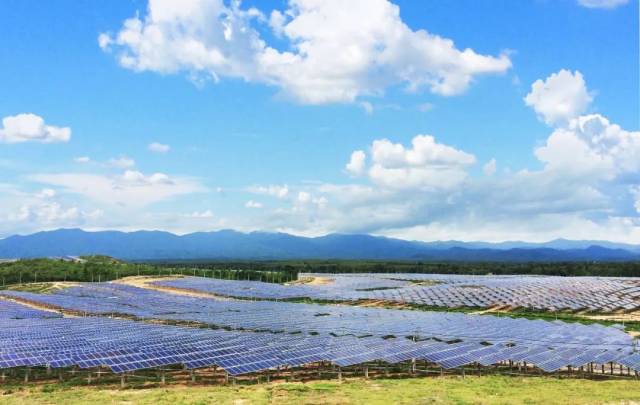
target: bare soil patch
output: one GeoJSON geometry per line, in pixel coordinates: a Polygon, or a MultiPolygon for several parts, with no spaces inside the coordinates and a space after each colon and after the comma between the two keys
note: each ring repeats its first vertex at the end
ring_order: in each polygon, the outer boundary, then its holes
{"type": "Polygon", "coordinates": [[[153,283],[157,281],[168,281],[182,278],[182,276],[157,277],[153,276],[132,276],[112,281],[112,283],[128,285],[147,289],[179,295],[189,296],[193,297],[223,300],[229,300],[229,298],[223,297],[210,293],[174,287],[162,286],[153,283]]]}
{"type": "Polygon", "coordinates": [[[303,277],[301,279],[284,284],[287,285],[305,284],[309,285],[325,285],[334,283],[334,279],[333,279],[326,277],[303,277]]]}

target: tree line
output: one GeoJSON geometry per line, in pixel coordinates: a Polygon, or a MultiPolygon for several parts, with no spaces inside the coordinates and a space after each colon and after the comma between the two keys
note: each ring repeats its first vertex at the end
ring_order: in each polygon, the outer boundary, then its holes
{"type": "Polygon", "coordinates": [[[223,261],[201,260],[138,262],[126,262],[103,256],[90,256],[74,261],[55,259],[28,259],[4,263],[0,263],[0,281],[3,286],[14,284],[61,281],[95,282],[109,281],[128,276],[164,276],[187,275],[230,280],[246,280],[276,283],[281,283],[297,280],[300,273],[430,273],[437,274],[508,275],[585,276],[620,277],[640,277],[640,262],[614,262],[516,263],[500,262],[496,263],[430,262],[358,261],[302,261],[298,260],[286,261],[223,261]]]}

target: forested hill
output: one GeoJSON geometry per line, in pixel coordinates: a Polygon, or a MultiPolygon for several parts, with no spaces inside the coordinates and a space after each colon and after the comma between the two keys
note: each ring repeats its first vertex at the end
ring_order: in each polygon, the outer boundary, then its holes
{"type": "Polygon", "coordinates": [[[611,261],[631,261],[640,260],[640,247],[632,245],[619,245],[608,242],[576,241],[559,240],[541,244],[530,244],[519,242],[511,242],[499,244],[454,242],[456,241],[427,243],[364,235],[332,234],[320,237],[309,238],[280,233],[267,233],[263,232],[243,233],[229,230],[193,233],[179,236],[168,232],[152,231],[124,232],[114,231],[88,232],[78,229],[63,229],[22,236],[13,236],[0,240],[0,258],[25,258],[94,255],[105,255],[129,260],[197,259],[281,260],[292,259],[352,259],[429,261],[506,262],[611,261]]]}

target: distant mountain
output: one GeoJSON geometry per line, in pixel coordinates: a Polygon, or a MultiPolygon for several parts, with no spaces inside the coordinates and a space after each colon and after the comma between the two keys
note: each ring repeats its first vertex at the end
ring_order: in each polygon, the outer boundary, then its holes
{"type": "Polygon", "coordinates": [[[128,260],[163,259],[349,259],[475,261],[621,261],[640,260],[640,246],[617,244],[609,242],[557,240],[545,243],[508,242],[498,243],[445,241],[441,242],[420,242],[365,235],[331,234],[321,237],[309,238],[280,233],[255,232],[243,233],[230,230],[211,232],[200,232],[179,236],[168,232],[154,231],[121,232],[117,231],[87,232],[80,229],[61,229],[22,236],[17,235],[0,240],[0,258],[58,257],[101,254],[128,260]]]}

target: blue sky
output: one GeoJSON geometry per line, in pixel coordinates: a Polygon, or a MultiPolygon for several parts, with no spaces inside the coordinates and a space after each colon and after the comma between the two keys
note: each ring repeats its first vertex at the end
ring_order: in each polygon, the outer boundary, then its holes
{"type": "Polygon", "coordinates": [[[7,0],[0,2],[0,140],[0,237],[62,227],[81,227],[87,229],[162,229],[180,233],[222,229],[281,231],[305,235],[364,232],[410,239],[510,240],[603,239],[640,243],[640,143],[638,57],[638,2],[619,0],[448,1],[371,1],[343,3],[310,0],[228,3],[220,0],[84,2],[53,0],[48,2],[7,0]]]}

